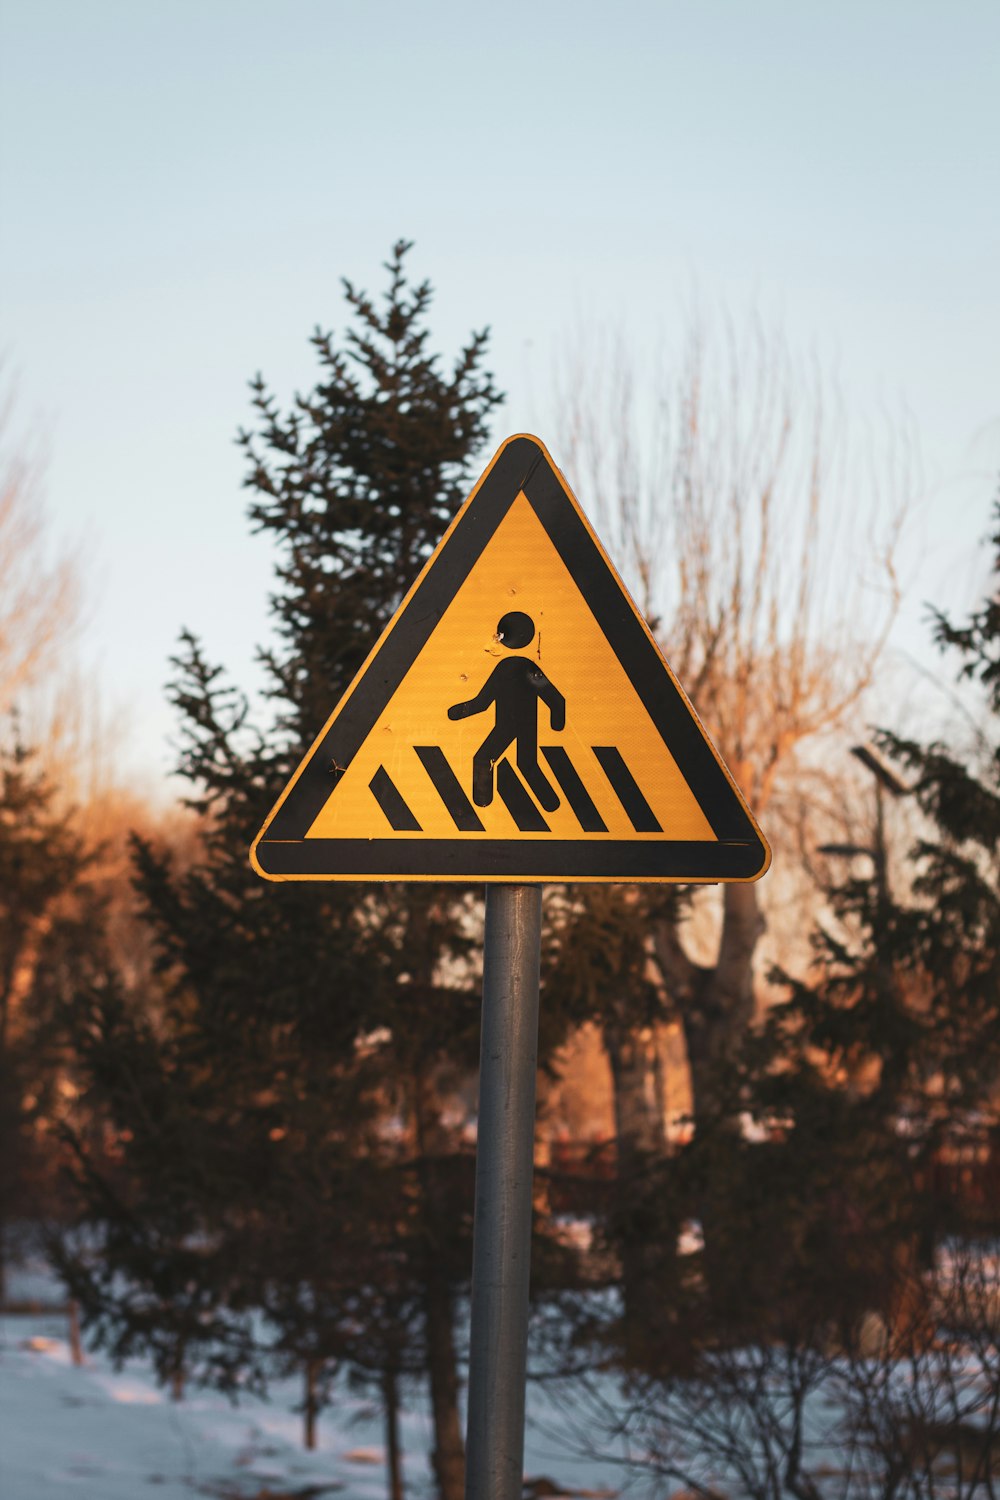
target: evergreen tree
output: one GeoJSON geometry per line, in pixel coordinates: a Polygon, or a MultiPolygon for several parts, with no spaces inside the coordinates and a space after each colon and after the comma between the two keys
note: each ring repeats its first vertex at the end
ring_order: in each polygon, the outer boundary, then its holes
{"type": "Polygon", "coordinates": [[[43,1188],[52,1165],[44,1131],[60,1081],[68,1082],[68,1062],[59,1020],[65,996],[99,959],[102,923],[98,900],[84,888],[84,878],[93,858],[76,829],[74,809],[60,800],[58,789],[38,762],[38,754],[21,743],[16,720],[0,743],[0,1303],[4,1299],[9,1230],[16,1220],[41,1217],[52,1205],[43,1188]]]}
{"type": "Polygon", "coordinates": [[[257,429],[242,431],[239,440],[249,463],[246,483],[254,494],[249,513],[256,528],[270,535],[279,549],[278,588],[271,600],[280,646],[264,653],[290,746],[296,752],[309,743],[351,681],[467,493],[474,476],[471,462],[488,437],[490,415],[502,399],[482,367],[489,332],[474,334],[447,375],[429,349],[426,319],[432,296],[430,284],[408,285],[405,262],[410,245],[400,240],[388,261],[389,285],[381,306],[345,279],[343,286],[355,322],[340,345],[318,328],[311,340],[323,373],[314,390],[283,413],[259,374],[252,383],[257,429]]]}
{"type": "MultiPolygon", "coordinates": [[[[852,876],[831,891],[832,919],[814,935],[818,979],[809,983],[783,975],[790,998],[773,1012],[764,1036],[748,1050],[743,1095],[766,1121],[782,1123],[782,1156],[793,1170],[794,1192],[785,1198],[785,1240],[810,1249],[798,1273],[824,1279],[828,1297],[852,1285],[873,1304],[898,1312],[900,1301],[919,1305],[921,1273],[944,1235],[982,1230],[965,1206],[933,1192],[936,1162],[968,1140],[996,1149],[1000,1079],[1000,595],[995,593],[961,625],[935,612],[935,640],[959,656],[959,675],[984,690],[975,742],[964,745],[922,741],[883,730],[877,742],[902,773],[922,814],[921,831],[907,853],[905,869],[889,880],[879,842],[852,876]]],[[[993,535],[996,574],[1000,578],[1000,505],[993,535]]]]}
{"type": "Polygon", "coordinates": [[[196,1028],[170,1002],[154,1007],[148,994],[129,993],[111,966],[91,984],[78,986],[68,1021],[85,1090],[82,1099],[84,1124],[68,1120],[63,1131],[73,1154],[76,1196],[81,1206],[73,1233],[55,1238],[51,1253],[71,1295],[80,1303],[91,1346],[105,1348],[116,1363],[138,1355],[149,1357],[158,1376],[179,1400],[189,1377],[233,1392],[263,1379],[249,1316],[256,1285],[248,1281],[244,1240],[233,1232],[237,1186],[247,1183],[255,1170],[266,1181],[259,1139],[250,1135],[230,1078],[208,1053],[196,1028]]]}
{"type": "MultiPolygon", "coordinates": [[[[925,1271],[943,1237],[995,1230],[996,1205],[964,1203],[938,1190],[939,1164],[964,1143],[997,1150],[1000,1069],[1000,598],[996,593],[963,624],[935,614],[936,643],[959,655],[959,673],[984,693],[976,734],[968,744],[925,742],[884,730],[876,737],[920,807],[920,833],[889,879],[878,839],[829,893],[830,918],[814,935],[815,966],[805,979],[778,972],[787,994],[735,1053],[718,1059],[715,1106],[703,1110],[692,1142],[665,1160],[627,1140],[617,1202],[608,1224],[622,1270],[624,1322],[583,1327],[633,1369],[682,1377],[708,1349],[776,1344],[794,1352],[852,1346],[874,1311],[898,1334],[926,1316],[925,1271]],[[707,1229],[699,1254],[677,1257],[678,1229],[689,1218],[707,1229]]],[[[631,1017],[652,1019],[661,1001],[645,967],[625,961],[629,940],[639,946],[632,906],[607,898],[604,930],[571,907],[566,935],[550,949],[551,980],[585,1013],[613,1026],[612,995],[631,1017]]],[[[1000,577],[1000,505],[992,538],[1000,577]]]]}
{"type": "MultiPolygon", "coordinates": [[[[88,1061],[127,1141],[126,1188],[113,1208],[90,1160],[84,1177],[93,1219],[163,1222],[152,1196],[164,1180],[177,1184],[177,1213],[161,1234],[164,1255],[187,1254],[186,1274],[206,1290],[203,1325],[256,1303],[269,1311],[282,1357],[301,1361],[307,1378],[307,1416],[339,1361],[377,1378],[388,1403],[418,1354],[432,1398],[435,1476],[442,1500],[460,1500],[464,1468],[453,1316],[455,1291],[468,1274],[472,1174],[443,1113],[442,1084],[449,1066],[475,1066],[479,991],[469,897],[455,888],[264,885],[248,868],[247,846],[301,757],[353,677],[467,491],[499,396],[482,366],[488,335],[475,334],[447,372],[428,346],[429,286],[407,280],[405,241],[394,246],[381,303],[343,283],[353,323],[342,342],[317,330],[312,341],[322,372],[315,388],[284,412],[259,376],[252,384],[256,426],[238,438],[248,459],[251,519],[277,544],[277,585],[271,601],[278,644],[261,653],[274,717],[263,728],[193,635],[185,633],[171,692],[182,722],[181,772],[205,832],[201,859],[183,875],[147,842],[137,845],[137,876],[158,941],[165,995],[156,1027],[127,1021],[133,1034],[88,1061]],[[136,1130],[136,1103],[124,1084],[125,1063],[149,1044],[165,1115],[136,1130]]],[[[85,1311],[135,1325],[128,1307],[84,1297],[85,1311]]],[[[110,998],[96,994],[92,1036],[102,1036],[110,998]]],[[[116,1238],[104,1236],[107,1264],[116,1265],[116,1238]]],[[[140,1264],[134,1255],[119,1264],[127,1280],[140,1264]]]]}
{"type": "MultiPolygon", "coordinates": [[[[594,1428],[629,1450],[639,1471],[704,1494],[739,1490],[760,1496],[839,1494],[976,1496],[989,1492],[996,1466],[1000,1381],[996,1290],[998,1206],[986,1195],[935,1192],[938,1165],[964,1143],[996,1160],[1000,1095],[1000,590],[960,623],[935,613],[936,644],[958,655],[959,675],[982,693],[974,734],[945,744],[882,731],[877,740],[921,811],[917,836],[890,872],[878,837],[867,851],[857,848],[850,876],[829,891],[830,917],[815,934],[815,965],[806,980],[778,973],[787,995],[719,1074],[719,1102],[689,1147],[651,1179],[653,1197],[664,1196],[653,1238],[676,1241],[676,1204],[707,1207],[713,1231],[676,1282],[667,1259],[658,1286],[675,1322],[676,1343],[622,1385],[621,1403],[580,1401],[594,1428]]],[[[995,581],[1000,583],[1000,503],[993,519],[995,581]]]]}

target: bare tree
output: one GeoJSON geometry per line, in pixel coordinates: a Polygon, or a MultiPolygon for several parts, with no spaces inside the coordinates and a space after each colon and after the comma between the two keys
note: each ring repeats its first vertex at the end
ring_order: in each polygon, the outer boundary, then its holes
{"type": "Polygon", "coordinates": [[[967,1500],[1000,1494],[1000,1244],[991,1239],[955,1241],[919,1281],[921,1315],[915,1318],[906,1298],[896,1297],[897,1316],[868,1313],[836,1336],[832,1324],[802,1324],[731,1347],[716,1343],[701,1350],[693,1373],[623,1379],[577,1371],[561,1393],[564,1415],[557,1432],[575,1451],[623,1465],[638,1493],[665,1494],[676,1484],[704,1500],[741,1496],[756,1500],[967,1500]]]}
{"type": "MultiPolygon", "coordinates": [[[[814,747],[856,715],[875,679],[901,595],[897,566],[900,537],[915,488],[914,443],[890,428],[883,443],[851,444],[844,416],[818,368],[799,369],[781,342],[754,323],[743,337],[730,325],[715,337],[699,326],[691,330],[678,365],[641,388],[636,365],[619,339],[596,339],[575,353],[560,398],[562,450],[570,479],[595,512],[599,527],[691,700],[777,850],[801,843],[802,805],[824,773],[814,747]]],[[[691,956],[685,905],[662,906],[651,924],[655,960],[684,1025],[696,1117],[713,1104],[714,1080],[754,1014],[753,956],[764,925],[754,884],[724,886],[715,956],[708,964],[691,956]]]]}

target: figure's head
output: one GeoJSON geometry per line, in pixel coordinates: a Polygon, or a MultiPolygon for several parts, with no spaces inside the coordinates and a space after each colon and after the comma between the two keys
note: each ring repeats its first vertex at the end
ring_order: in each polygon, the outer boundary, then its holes
{"type": "Polygon", "coordinates": [[[499,621],[496,630],[496,637],[505,648],[515,650],[527,646],[533,638],[535,629],[532,619],[524,612],[514,611],[506,614],[499,621]]]}

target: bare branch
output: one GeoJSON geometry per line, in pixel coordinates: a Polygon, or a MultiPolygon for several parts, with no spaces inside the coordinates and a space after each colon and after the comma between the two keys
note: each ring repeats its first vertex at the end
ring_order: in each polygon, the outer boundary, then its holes
{"type": "Polygon", "coordinates": [[[66,555],[53,557],[46,536],[46,520],[39,489],[40,464],[25,442],[19,442],[14,432],[12,387],[0,368],[0,712],[7,711],[21,692],[50,670],[79,620],[80,594],[74,561],[66,555]]]}
{"type": "Polygon", "coordinates": [[[896,562],[901,531],[915,490],[913,442],[890,431],[886,444],[859,452],[818,369],[800,370],[781,341],[753,323],[742,335],[729,322],[719,338],[693,327],[674,370],[645,392],[621,339],[593,337],[578,351],[559,399],[568,472],[596,511],[599,526],[665,647],[669,659],[758,814],[767,807],[801,744],[842,724],[873,682],[901,594],[896,562]]]}

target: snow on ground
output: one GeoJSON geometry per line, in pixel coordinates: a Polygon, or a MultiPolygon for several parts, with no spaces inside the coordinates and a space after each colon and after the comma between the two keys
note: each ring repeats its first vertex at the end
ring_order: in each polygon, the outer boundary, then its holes
{"type": "MultiPolygon", "coordinates": [[[[57,1319],[10,1317],[0,1320],[0,1494],[8,1500],[133,1500],[145,1494],[166,1500],[202,1495],[242,1500],[246,1497],[340,1494],[365,1500],[386,1495],[379,1417],[357,1399],[341,1413],[327,1413],[318,1451],[309,1455],[296,1445],[302,1419],[291,1409],[295,1394],[287,1388],[272,1402],[246,1400],[236,1408],[215,1392],[193,1391],[180,1403],[174,1403],[135,1362],[117,1373],[99,1358],[89,1358],[84,1368],[73,1368],[57,1319]]],[[[407,1415],[403,1431],[414,1470],[427,1443],[420,1416],[407,1415]]],[[[423,1496],[428,1489],[411,1481],[413,1496],[423,1496]]]]}
{"type": "MultiPolygon", "coordinates": [[[[221,1394],[193,1388],[179,1404],[157,1386],[148,1366],[134,1360],[117,1372],[102,1355],[89,1354],[82,1369],[70,1362],[66,1317],[53,1311],[0,1317],[0,1495],[5,1500],[176,1500],[202,1495],[217,1500],[292,1500],[337,1495],[346,1500],[383,1500],[387,1493],[381,1417],[376,1406],[343,1387],[320,1420],[318,1451],[308,1454],[301,1446],[300,1386],[294,1381],[276,1382],[267,1401],[246,1397],[235,1407],[221,1394]]],[[[571,1456],[553,1436],[545,1394],[529,1386],[525,1473],[550,1477],[567,1493],[614,1494],[622,1475],[571,1456]]],[[[407,1500],[431,1500],[433,1489],[429,1467],[430,1429],[425,1411],[419,1408],[404,1411],[402,1425],[407,1500]]],[[[45,1291],[51,1303],[54,1288],[37,1268],[31,1280],[12,1278],[11,1299],[25,1301],[45,1291]]]]}

